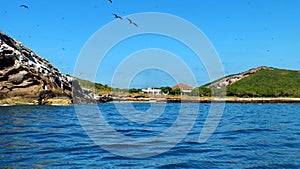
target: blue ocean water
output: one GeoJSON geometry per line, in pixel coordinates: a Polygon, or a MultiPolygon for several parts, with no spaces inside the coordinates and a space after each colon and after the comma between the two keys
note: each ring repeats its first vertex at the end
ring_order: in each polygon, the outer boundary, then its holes
{"type": "MultiPolygon", "coordinates": [[[[80,122],[73,106],[22,106],[0,107],[0,168],[127,168],[252,168],[300,168],[300,104],[226,104],[224,112],[217,129],[207,142],[201,144],[197,142],[211,104],[187,104],[183,106],[191,108],[186,110],[186,117],[195,107],[199,106],[198,114],[192,128],[184,138],[171,149],[161,154],[145,158],[130,158],[116,155],[94,142],[85,131],[80,122]]],[[[126,136],[134,138],[150,138],[162,133],[173,125],[179,115],[180,103],[170,103],[160,106],[165,106],[162,113],[153,121],[140,123],[131,121],[120,114],[117,110],[132,111],[128,106],[132,106],[141,113],[151,109],[151,104],[141,103],[130,104],[126,103],[108,103],[98,105],[101,112],[107,123],[118,132],[126,136]]],[[[82,105],[85,110],[89,113],[89,105],[82,105]]],[[[126,145],[116,147],[119,149],[127,149],[126,145]]],[[[109,137],[102,133],[101,138],[109,137]]],[[[93,120],[93,116],[89,120],[93,120]]]]}

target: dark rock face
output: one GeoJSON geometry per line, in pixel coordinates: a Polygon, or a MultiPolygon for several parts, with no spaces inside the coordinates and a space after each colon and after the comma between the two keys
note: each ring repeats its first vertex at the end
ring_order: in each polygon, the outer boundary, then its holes
{"type": "Polygon", "coordinates": [[[79,83],[74,80],[74,79],[63,74],[48,61],[42,58],[35,53],[33,51],[22,45],[22,43],[15,40],[7,35],[0,32],[0,99],[10,98],[15,97],[30,98],[39,100],[39,103],[42,104],[42,100],[46,98],[63,97],[72,98],[72,84],[76,84],[74,89],[74,93],[76,93],[76,97],[83,97],[73,101],[80,100],[79,103],[84,102],[88,102],[93,99],[89,94],[80,87],[79,83]]]}
{"type": "Polygon", "coordinates": [[[92,103],[96,103],[96,101],[94,97],[94,93],[91,91],[84,89],[81,87],[79,82],[75,79],[72,81],[71,82],[73,90],[73,103],[76,104],[83,104],[92,103]]]}
{"type": "Polygon", "coordinates": [[[100,103],[104,103],[113,101],[113,99],[111,95],[103,95],[105,96],[100,96],[99,99],[96,100],[100,103]]]}

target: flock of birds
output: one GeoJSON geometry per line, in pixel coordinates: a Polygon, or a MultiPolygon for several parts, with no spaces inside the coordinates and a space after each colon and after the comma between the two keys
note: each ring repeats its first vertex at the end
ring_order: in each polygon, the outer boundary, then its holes
{"type": "MultiPolygon", "coordinates": [[[[129,23],[134,25],[134,26],[138,27],[138,25],[132,20],[128,18],[126,18],[129,22],[129,23]]],[[[116,14],[113,14],[116,19],[120,19],[122,20],[124,19],[120,16],[116,14]]]]}
{"type": "Polygon", "coordinates": [[[28,6],[23,4],[24,5],[20,5],[20,7],[22,7],[26,9],[30,9],[29,8],[28,6]]]}
{"type": "MultiPolygon", "coordinates": [[[[130,24],[134,25],[132,26],[138,27],[138,24],[131,19],[129,18],[125,18],[129,23],[130,24]]],[[[115,19],[125,20],[123,18],[123,17],[115,13],[113,15],[115,19]]],[[[19,7],[29,10],[29,6],[25,4],[20,5],[19,7]]],[[[111,3],[113,3],[113,0],[107,0],[111,3]]],[[[63,48],[61,49],[64,51],[67,49],[63,48]]],[[[65,17],[61,18],[64,19],[64,18],[65,17]]],[[[36,26],[39,27],[39,25],[36,26]]]]}
{"type": "MultiPolygon", "coordinates": [[[[129,24],[131,24],[137,27],[139,26],[131,19],[129,18],[125,18],[129,21],[129,24]]],[[[121,16],[117,14],[113,14],[113,16],[117,19],[123,20],[123,16],[122,18],[121,16]]],[[[107,0],[111,3],[114,1],[111,0],[107,0]]]]}
{"type": "MultiPolygon", "coordinates": [[[[129,21],[129,24],[131,24],[137,27],[139,26],[131,19],[129,18],[125,18],[129,21]]],[[[117,14],[113,14],[113,16],[117,19],[123,20],[123,16],[122,18],[121,16],[117,14]]],[[[23,4],[19,6],[26,9],[30,9],[29,8],[27,5],[23,4]]],[[[113,3],[113,1],[111,0],[107,0],[111,3],[113,3]]]]}
{"type": "MultiPolygon", "coordinates": [[[[131,19],[130,18],[126,18],[126,19],[129,23],[130,24],[135,25],[133,26],[138,27],[138,24],[131,19]]],[[[125,20],[123,18],[123,17],[115,13],[113,15],[115,19],[125,20]]],[[[23,4],[19,6],[28,10],[29,8],[30,7],[24,4],[23,4]]],[[[235,38],[235,40],[242,40],[240,41],[244,40],[243,38],[237,39],[239,38],[235,38]]],[[[113,0],[107,0],[111,3],[113,3],[113,0]]],[[[228,19],[231,17],[225,17],[228,19]]],[[[270,52],[270,50],[267,50],[267,52],[270,52]]],[[[249,1],[248,4],[250,4],[249,1]]],[[[274,40],[274,38],[271,39],[274,40]]],[[[63,50],[65,50],[64,47],[63,50]]]]}

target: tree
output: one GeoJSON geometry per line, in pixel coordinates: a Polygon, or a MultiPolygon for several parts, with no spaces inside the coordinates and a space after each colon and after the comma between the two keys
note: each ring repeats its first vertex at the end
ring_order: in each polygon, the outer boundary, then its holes
{"type": "Polygon", "coordinates": [[[130,90],[129,88],[129,92],[130,94],[134,93],[138,93],[142,92],[142,89],[131,88],[130,90]]]}
{"type": "Polygon", "coordinates": [[[212,94],[212,89],[210,88],[204,87],[200,87],[198,88],[199,96],[203,96],[201,97],[205,96],[209,96],[209,98],[212,94]]]}
{"type": "Polygon", "coordinates": [[[191,93],[188,94],[191,96],[200,96],[198,88],[196,88],[192,90],[191,93]]]}
{"type": "Polygon", "coordinates": [[[172,88],[168,86],[163,86],[165,87],[160,87],[161,91],[165,94],[169,94],[172,90],[172,88]]]}
{"type": "Polygon", "coordinates": [[[174,88],[176,89],[172,89],[170,92],[171,95],[180,95],[181,93],[181,89],[179,88],[174,88]]]}

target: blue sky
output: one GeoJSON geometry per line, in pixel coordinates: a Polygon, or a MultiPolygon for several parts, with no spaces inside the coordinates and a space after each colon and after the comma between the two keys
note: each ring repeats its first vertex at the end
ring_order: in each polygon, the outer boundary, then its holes
{"type": "MultiPolygon", "coordinates": [[[[70,1],[66,0],[53,0],[49,1],[35,0],[0,0],[0,30],[17,39],[40,55],[48,60],[65,74],[72,74],[81,50],[92,35],[107,24],[115,20],[112,14],[116,13],[122,16],[145,12],[160,12],[175,15],[189,21],[201,30],[209,39],[216,49],[223,64],[225,75],[241,72],[251,68],[263,65],[287,69],[300,70],[300,21],[300,1],[296,0],[193,0],[186,1],[172,0],[114,0],[112,4],[105,0],[70,1]],[[19,7],[22,3],[29,6],[29,10],[19,7]]],[[[130,38],[111,49],[101,64],[97,74],[96,81],[105,84],[112,85],[111,78],[114,71],[120,62],[129,55],[144,48],[158,48],[166,50],[180,56],[195,74],[198,85],[206,83],[210,80],[202,64],[192,59],[194,54],[185,46],[174,40],[154,35],[145,35],[130,38]]],[[[133,79],[131,87],[161,86],[166,85],[172,86],[178,82],[174,78],[162,71],[153,69],[141,72],[133,79]]]]}

